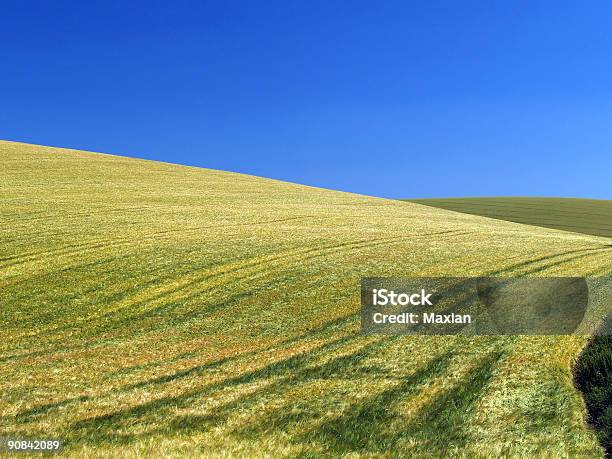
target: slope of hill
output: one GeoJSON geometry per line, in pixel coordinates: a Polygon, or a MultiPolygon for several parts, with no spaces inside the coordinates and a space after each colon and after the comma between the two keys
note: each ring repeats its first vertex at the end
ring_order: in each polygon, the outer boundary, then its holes
{"type": "Polygon", "coordinates": [[[491,197],[489,198],[457,198],[435,199],[416,199],[408,201],[440,208],[465,213],[532,225],[612,238],[612,200],[577,199],[571,198],[541,198],[519,197],[491,197]]]}
{"type": "Polygon", "coordinates": [[[0,304],[2,308],[0,436],[62,438],[68,455],[238,455],[251,456],[428,454],[498,455],[602,455],[596,436],[586,427],[584,402],[572,383],[571,366],[588,337],[384,337],[359,335],[359,281],[362,276],[559,274],[596,275],[612,273],[609,239],[520,225],[408,203],[324,190],[244,175],[113,156],[0,141],[0,304]]]}
{"type": "MultiPolygon", "coordinates": [[[[612,237],[612,201],[608,200],[561,198],[496,197],[498,198],[459,198],[437,199],[419,199],[410,201],[438,208],[526,224],[606,237],[612,237]]],[[[612,455],[612,415],[612,338],[608,335],[594,337],[581,354],[576,363],[576,383],[584,395],[589,413],[589,421],[597,430],[598,436],[608,455],[612,455]]]]}

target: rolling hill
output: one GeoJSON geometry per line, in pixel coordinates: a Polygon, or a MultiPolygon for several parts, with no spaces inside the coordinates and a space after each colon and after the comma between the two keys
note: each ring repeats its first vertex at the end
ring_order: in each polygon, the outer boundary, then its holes
{"type": "Polygon", "coordinates": [[[416,204],[331,191],[239,174],[101,154],[0,141],[0,294],[1,320],[0,436],[60,438],[65,442],[65,454],[90,456],[139,455],[276,456],[505,455],[603,455],[595,434],[585,425],[585,405],[572,380],[571,366],[589,337],[364,336],[359,334],[359,280],[363,276],[606,275],[612,272],[612,249],[607,238],[517,224],[416,204]]]}
{"type": "Polygon", "coordinates": [[[612,238],[612,201],[606,200],[563,198],[500,197],[488,198],[457,198],[435,199],[417,199],[408,201],[435,207],[460,212],[537,226],[612,238]]]}

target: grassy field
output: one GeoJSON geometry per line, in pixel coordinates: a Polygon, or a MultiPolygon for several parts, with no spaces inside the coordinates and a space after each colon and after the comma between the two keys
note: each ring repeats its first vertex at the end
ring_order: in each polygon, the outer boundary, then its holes
{"type": "Polygon", "coordinates": [[[0,141],[0,293],[1,321],[0,436],[62,438],[68,455],[90,456],[185,455],[268,457],[442,455],[487,456],[512,455],[601,456],[604,452],[585,423],[585,403],[572,381],[571,368],[589,337],[381,337],[359,335],[359,283],[361,276],[582,275],[606,275],[612,273],[612,248],[607,238],[521,225],[409,203],[318,189],[244,175],[68,150],[0,141]]]}
{"type": "MultiPolygon", "coordinates": [[[[421,199],[412,201],[435,207],[532,225],[561,229],[574,232],[612,237],[612,201],[583,199],[506,197],[502,198],[461,198],[439,199],[421,199]]],[[[612,457],[612,337],[608,335],[594,337],[582,352],[575,366],[575,374],[576,384],[584,394],[589,414],[589,421],[597,431],[601,443],[608,453],[612,457]]]]}
{"type": "Polygon", "coordinates": [[[532,225],[612,238],[612,200],[575,199],[569,198],[494,197],[489,198],[459,198],[437,199],[423,199],[409,200],[413,202],[449,210],[504,220],[532,225]]]}

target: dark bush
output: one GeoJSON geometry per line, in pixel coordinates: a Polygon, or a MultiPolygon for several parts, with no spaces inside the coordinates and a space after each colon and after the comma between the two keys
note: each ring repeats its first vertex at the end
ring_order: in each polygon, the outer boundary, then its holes
{"type": "MultiPolygon", "coordinates": [[[[593,338],[584,350],[577,362],[575,368],[575,379],[577,387],[581,390],[584,395],[590,423],[596,430],[601,443],[605,449],[608,457],[612,457],[612,335],[601,335],[593,338]]],[[[612,316],[609,316],[604,327],[609,330],[612,323],[612,316]]]]}

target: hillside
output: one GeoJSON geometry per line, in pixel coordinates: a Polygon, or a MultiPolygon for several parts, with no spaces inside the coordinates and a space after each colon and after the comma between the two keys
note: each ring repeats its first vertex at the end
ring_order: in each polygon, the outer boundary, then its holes
{"type": "Polygon", "coordinates": [[[514,455],[538,454],[596,456],[603,454],[594,434],[584,424],[584,402],[572,383],[571,366],[588,337],[384,337],[359,335],[359,280],[364,276],[511,275],[599,275],[612,273],[610,239],[511,223],[415,204],[320,189],[238,174],[100,154],[0,141],[0,304],[2,308],[0,435],[63,438],[69,455],[237,455],[252,456],[424,454],[514,455]]]}
{"type": "MultiPolygon", "coordinates": [[[[444,209],[526,224],[606,237],[612,237],[612,200],[603,200],[560,198],[495,197],[497,198],[466,198],[424,199],[410,200],[414,202],[444,209]]],[[[597,430],[601,444],[605,447],[608,457],[612,455],[612,386],[612,337],[606,334],[592,338],[575,363],[575,374],[576,384],[583,393],[587,406],[589,423],[597,430]]],[[[611,316],[607,317],[608,328],[611,316]]]]}
{"type": "Polygon", "coordinates": [[[490,198],[457,198],[435,199],[421,199],[409,200],[412,202],[449,210],[526,224],[612,238],[612,200],[577,199],[569,198],[493,197],[490,198]]]}

